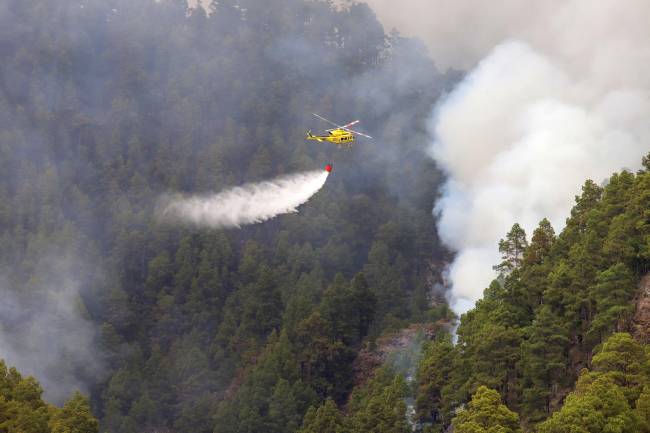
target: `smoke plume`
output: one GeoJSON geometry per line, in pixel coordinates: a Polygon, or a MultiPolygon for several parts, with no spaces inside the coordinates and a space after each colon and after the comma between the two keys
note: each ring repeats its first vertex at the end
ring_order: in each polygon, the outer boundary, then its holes
{"type": "Polygon", "coordinates": [[[61,405],[76,390],[89,392],[89,384],[98,382],[103,376],[102,355],[95,344],[96,330],[91,321],[81,298],[84,275],[83,269],[90,266],[74,258],[69,253],[44,254],[39,260],[29,285],[29,290],[18,290],[5,278],[0,280],[0,356],[10,366],[16,366],[24,375],[33,375],[43,387],[46,400],[61,405]]]}
{"type": "Polygon", "coordinates": [[[258,183],[251,183],[226,190],[214,195],[185,197],[179,196],[166,197],[162,199],[162,205],[159,209],[159,216],[163,219],[213,228],[239,227],[244,225],[262,222],[281,214],[297,212],[297,207],[306,202],[322,188],[329,175],[328,171],[316,170],[286,176],[258,183]]]}
{"type": "Polygon", "coordinates": [[[491,266],[499,261],[497,243],[515,221],[521,223],[529,234],[543,217],[548,217],[557,231],[562,228],[575,196],[587,177],[599,182],[616,170],[637,167],[650,141],[650,75],[645,73],[650,65],[650,47],[642,43],[650,34],[645,18],[650,16],[650,3],[636,0],[595,2],[583,0],[540,2],[510,1],[480,5],[469,1],[451,2],[446,0],[401,2],[398,9],[384,0],[371,0],[384,22],[423,37],[438,65],[472,68],[463,81],[435,109],[430,128],[435,138],[431,153],[448,175],[443,198],[435,207],[440,216],[439,232],[444,241],[459,253],[449,272],[453,284],[452,303],[460,313],[471,307],[494,276],[491,266]]]}

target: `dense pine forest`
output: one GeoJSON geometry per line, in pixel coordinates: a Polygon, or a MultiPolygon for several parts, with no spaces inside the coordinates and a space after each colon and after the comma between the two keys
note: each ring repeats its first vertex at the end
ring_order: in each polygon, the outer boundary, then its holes
{"type": "Polygon", "coordinates": [[[384,30],[368,5],[317,0],[215,0],[207,9],[188,9],[186,0],[5,0],[0,11],[0,359],[0,432],[374,433],[439,432],[650,432],[650,307],[650,281],[650,154],[638,172],[621,171],[602,184],[586,181],[561,233],[544,219],[529,237],[517,223],[498,245],[504,261],[495,264],[495,278],[473,310],[457,319],[446,305],[442,272],[453,254],[439,243],[433,211],[443,175],[426,153],[430,138],[427,126],[432,107],[458,80],[461,73],[438,71],[420,42],[384,30]],[[160,221],[153,215],[160,195],[171,192],[203,193],[296,171],[322,168],[327,161],[336,166],[324,188],[297,213],[238,229],[212,230],[177,226],[160,221]],[[342,122],[359,118],[375,140],[359,140],[351,150],[305,140],[305,131],[323,128],[313,111],[342,122]]]}
{"type": "Polygon", "coordinates": [[[10,1],[0,6],[0,165],[0,286],[5,300],[0,326],[2,358],[44,382],[45,397],[62,404],[77,387],[88,394],[103,431],[124,433],[150,431],[296,431],[308,409],[329,398],[341,405],[347,401],[353,387],[352,361],[364,342],[410,323],[446,316],[431,291],[447,253],[438,245],[431,208],[441,175],[426,155],[426,120],[431,106],[457,74],[439,74],[419,43],[384,31],[369,8],[362,4],[337,9],[331,2],[294,0],[214,2],[210,17],[201,9],[188,10],[184,1],[10,1]],[[237,230],[199,230],[158,223],[152,211],[160,194],[170,192],[206,192],[299,170],[322,168],[330,160],[336,167],[325,188],[296,214],[237,230]],[[363,117],[363,127],[377,138],[346,150],[304,140],[306,130],[326,127],[310,113],[319,112],[340,122],[363,117]]]}

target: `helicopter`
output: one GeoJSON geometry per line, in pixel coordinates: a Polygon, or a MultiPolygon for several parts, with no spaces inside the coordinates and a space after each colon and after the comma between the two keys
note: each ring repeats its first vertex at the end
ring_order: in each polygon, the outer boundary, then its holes
{"type": "Polygon", "coordinates": [[[311,131],[308,131],[306,139],[311,140],[316,140],[320,142],[326,141],[334,143],[340,148],[344,146],[348,148],[352,148],[352,143],[355,139],[355,134],[367,138],[372,139],[373,137],[350,129],[350,127],[359,123],[359,119],[344,125],[339,125],[315,113],[311,113],[316,117],[336,127],[337,128],[327,129],[326,131],[329,135],[313,135],[311,131]]]}

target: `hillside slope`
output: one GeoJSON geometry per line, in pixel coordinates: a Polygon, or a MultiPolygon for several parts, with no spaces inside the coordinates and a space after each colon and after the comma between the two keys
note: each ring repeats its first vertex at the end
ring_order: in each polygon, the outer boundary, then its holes
{"type": "MultiPolygon", "coordinates": [[[[423,360],[418,380],[420,389],[419,408],[423,423],[442,428],[451,424],[454,411],[470,401],[470,396],[483,386],[497,391],[502,402],[519,416],[526,431],[534,431],[536,424],[575,400],[564,399],[579,378],[575,395],[591,395],[582,379],[582,369],[604,369],[596,363],[597,356],[606,357],[607,346],[626,343],[605,343],[612,333],[632,332],[639,342],[635,347],[647,343],[648,293],[648,273],[650,266],[650,155],[643,158],[644,168],[635,174],[627,171],[614,174],[602,188],[590,180],[585,183],[563,231],[557,237],[547,220],[543,220],[528,241],[523,230],[516,223],[499,245],[504,261],[495,267],[500,273],[474,308],[461,317],[457,345],[453,346],[444,339],[431,343],[423,360]]],[[[542,431],[567,431],[548,427],[554,422],[544,424],[542,431]]],[[[615,417],[603,408],[600,417],[615,417]]],[[[627,402],[632,408],[636,403],[637,394],[627,402]]],[[[464,419],[457,421],[458,425],[471,421],[464,419]]],[[[486,390],[480,398],[489,399],[486,390]]],[[[645,363],[643,359],[627,361],[645,363]]],[[[639,383],[647,383],[645,376],[639,383]]]]}
{"type": "Polygon", "coordinates": [[[430,282],[440,270],[430,265],[448,255],[437,239],[431,207],[438,194],[440,173],[426,153],[428,110],[454,78],[438,72],[418,42],[385,32],[368,7],[360,3],[342,9],[325,0],[218,1],[210,17],[200,9],[188,11],[184,0],[5,1],[0,6],[0,293],[10,312],[0,315],[0,330],[8,361],[44,380],[46,397],[61,402],[76,387],[88,392],[104,432],[126,433],[162,431],[212,432],[215,426],[243,431],[290,431],[297,428],[309,406],[329,398],[343,402],[352,390],[351,362],[364,339],[427,317],[430,301],[430,282]],[[336,166],[324,188],[296,213],[240,229],[216,231],[162,224],[153,217],[157,201],[162,193],[204,193],[297,171],[320,169],[329,161],[336,166]],[[376,139],[358,142],[350,151],[305,140],[306,131],[327,128],[311,112],[342,122],[361,119],[360,127],[376,139]],[[230,411],[231,396],[238,405],[230,411]]]}

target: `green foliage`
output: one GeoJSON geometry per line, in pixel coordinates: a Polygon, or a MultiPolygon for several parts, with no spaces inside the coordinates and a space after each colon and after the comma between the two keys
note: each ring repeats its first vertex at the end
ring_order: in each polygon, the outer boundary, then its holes
{"type": "MultiPolygon", "coordinates": [[[[48,279],[37,268],[47,250],[88,260],[80,303],[98,329],[107,364],[104,382],[92,384],[91,401],[102,415],[102,431],[280,432],[329,430],[404,431],[404,381],[382,372],[363,390],[353,390],[353,360],[365,341],[414,320],[451,318],[446,306],[430,310],[431,263],[448,258],[440,247],[431,210],[440,176],[432,161],[422,157],[422,135],[403,132],[425,130],[429,110],[452,76],[440,76],[422,48],[399,35],[387,35],[366,4],[340,8],[331,1],[215,2],[210,17],[200,10],[188,11],[183,0],[85,2],[8,1],[11,16],[0,69],[3,80],[0,105],[0,270],[15,291],[37,300],[36,282],[48,279]],[[209,232],[166,226],[153,218],[157,196],[167,192],[207,192],[276,174],[312,169],[331,159],[339,166],[324,189],[296,214],[239,230],[209,232]],[[363,112],[365,128],[378,138],[373,146],[356,146],[341,159],[336,149],[302,143],[311,110],[345,119],[363,112]],[[406,65],[419,72],[404,86],[380,86],[390,104],[378,104],[374,92],[359,91],[359,82],[394,82],[406,65]],[[346,418],[335,408],[350,399],[350,413],[346,418]]],[[[485,298],[461,319],[456,348],[442,340],[430,344],[418,372],[418,403],[422,417],[439,416],[439,427],[446,427],[453,412],[486,384],[531,424],[546,417],[610,333],[626,329],[637,279],[650,268],[650,179],[647,156],[639,173],[616,173],[604,188],[586,181],[562,233],[556,236],[548,220],[541,220],[528,245],[523,229],[516,223],[500,244],[502,276],[486,289],[485,298]]],[[[3,366],[0,370],[0,431],[93,431],[96,427],[84,398],[76,396],[59,412],[41,401],[39,384],[3,366]]],[[[635,366],[614,366],[602,355],[593,357],[597,386],[614,383],[630,409],[647,421],[647,385],[635,366]]],[[[631,426],[634,418],[619,401],[610,412],[631,426]]],[[[87,375],[83,364],[70,367],[87,375]]],[[[630,349],[624,341],[616,353],[630,349]]]]}
{"type": "Polygon", "coordinates": [[[534,230],[530,244],[524,251],[523,263],[530,265],[541,264],[546,260],[556,239],[555,232],[551,224],[545,217],[540,223],[538,227],[534,230]]]}
{"type": "Polygon", "coordinates": [[[537,312],[536,317],[531,326],[527,328],[527,338],[521,345],[522,355],[519,367],[521,371],[522,381],[522,412],[532,421],[537,421],[544,418],[550,412],[552,391],[560,386],[566,386],[566,362],[569,345],[568,330],[557,315],[553,313],[549,307],[544,305],[537,312]]]}
{"type": "Polygon", "coordinates": [[[323,432],[340,433],[344,433],[345,431],[342,417],[332,399],[328,399],[317,409],[311,406],[305,415],[302,427],[298,432],[301,433],[319,433],[323,432]]]}
{"type": "Polygon", "coordinates": [[[602,376],[594,378],[587,374],[582,376],[577,383],[575,392],[568,397],[562,409],[554,414],[538,428],[539,433],[550,433],[579,432],[583,433],[610,432],[630,433],[641,431],[642,424],[638,416],[630,407],[620,387],[608,376],[602,376]]]}
{"type": "MultiPolygon", "coordinates": [[[[616,333],[630,328],[638,282],[650,269],[650,262],[647,257],[650,186],[648,171],[641,170],[636,175],[625,171],[613,175],[602,189],[590,180],[585,183],[563,231],[557,237],[548,220],[542,220],[527,246],[523,230],[516,224],[499,244],[504,261],[496,267],[501,275],[484,291],[484,295],[474,308],[462,316],[457,330],[458,342],[447,362],[453,364],[452,368],[438,367],[420,383],[422,407],[450,412],[462,406],[481,385],[497,390],[502,401],[521,414],[523,426],[531,427],[557,411],[581,369],[594,366],[588,377],[599,378],[598,387],[611,382],[619,388],[610,396],[616,400],[621,394],[627,404],[606,415],[600,414],[599,426],[609,425],[607,418],[621,416],[623,429],[638,428],[630,409],[646,403],[639,399],[646,383],[646,356],[642,347],[626,334],[616,333]]],[[[587,411],[586,407],[592,404],[597,412],[600,402],[569,403],[567,410],[587,411]]],[[[427,422],[431,416],[424,411],[420,413],[421,421],[427,422]]],[[[434,428],[446,428],[445,415],[434,428]]],[[[564,420],[547,424],[559,426],[564,420]]]]}
{"type": "Polygon", "coordinates": [[[643,346],[637,342],[628,333],[617,333],[610,336],[596,355],[592,358],[592,364],[594,372],[606,375],[621,387],[630,404],[637,400],[648,378],[647,373],[644,369],[647,362],[646,354],[643,346]]]}
{"type": "MultiPolygon", "coordinates": [[[[519,347],[524,333],[522,313],[515,305],[504,300],[509,298],[509,291],[495,280],[486,291],[483,299],[477,302],[476,307],[461,317],[461,323],[458,329],[458,357],[454,368],[453,381],[456,394],[453,399],[456,402],[466,401],[470,394],[482,385],[499,390],[506,399],[511,398],[514,394],[516,366],[521,356],[519,347]]],[[[509,281],[515,281],[512,277],[509,281]]]]}
{"type": "Polygon", "coordinates": [[[596,278],[595,284],[591,287],[590,296],[597,308],[597,312],[592,320],[591,327],[587,333],[588,337],[598,336],[597,341],[601,343],[603,334],[622,329],[628,323],[634,307],[630,303],[636,291],[636,279],[632,271],[621,262],[613,265],[606,270],[599,273],[596,278]]]}
{"type": "Polygon", "coordinates": [[[454,431],[460,433],[515,433],[520,432],[518,416],[501,403],[499,393],[484,386],[480,386],[474,394],[466,409],[461,410],[453,420],[454,431]]]}
{"type": "Polygon", "coordinates": [[[277,431],[284,422],[295,431],[308,407],[329,396],[341,404],[352,390],[352,361],[367,334],[380,335],[389,324],[404,323],[428,310],[432,260],[442,259],[431,208],[441,175],[430,158],[422,158],[423,135],[403,133],[425,129],[428,111],[453,77],[439,74],[422,46],[396,34],[388,35],[367,5],[354,4],[341,8],[329,1],[279,0],[268,2],[218,1],[209,15],[178,0],[89,2],[35,0],[27,3],[11,0],[2,8],[2,25],[8,26],[0,72],[3,79],[0,100],[0,266],[4,284],[38,304],[37,282],[52,280],[37,268],[44,255],[69,255],[79,261],[80,305],[98,329],[106,375],[100,377],[81,361],[69,364],[70,372],[89,384],[105,432],[131,433],[142,431],[213,431],[216,416],[232,411],[243,424],[277,431]],[[339,166],[324,189],[296,214],[238,230],[209,232],[163,224],[154,216],[158,198],[163,193],[207,193],[252,180],[321,167],[328,160],[339,166]],[[341,122],[363,113],[363,125],[377,139],[374,146],[356,146],[344,155],[335,148],[304,143],[304,130],[322,126],[307,113],[318,112],[341,122]],[[405,86],[383,86],[381,95],[361,90],[360,82],[393,82],[406,63],[415,69],[405,86]],[[276,371],[259,361],[283,357],[279,380],[261,380],[276,371]]]}
{"type": "Polygon", "coordinates": [[[351,412],[348,421],[350,433],[362,433],[371,431],[379,433],[407,433],[409,429],[406,419],[406,405],[404,401],[407,394],[407,387],[403,377],[399,375],[394,375],[387,367],[379,370],[370,382],[361,389],[355,391],[351,398],[350,406],[351,412]]]}
{"type": "Polygon", "coordinates": [[[427,344],[423,349],[423,355],[418,367],[417,376],[417,397],[416,402],[419,419],[432,423],[437,426],[449,424],[452,416],[451,405],[449,397],[452,392],[450,388],[450,383],[454,368],[456,353],[449,334],[444,333],[434,341],[427,344]]]}
{"type": "Polygon", "coordinates": [[[650,387],[646,385],[643,390],[635,404],[635,411],[642,425],[642,432],[646,432],[650,431],[650,387]]]}
{"type": "Polygon", "coordinates": [[[583,370],[574,390],[567,398],[563,407],[538,427],[540,433],[570,432],[576,431],[585,432],[615,431],[620,432],[637,432],[648,431],[649,426],[646,413],[647,399],[647,385],[650,379],[646,368],[647,358],[644,346],[637,342],[627,333],[617,333],[610,336],[603,344],[599,351],[592,359],[593,371],[583,370]]]}
{"type": "Polygon", "coordinates": [[[42,389],[34,377],[24,377],[13,367],[8,369],[4,361],[0,359],[0,431],[10,433],[99,433],[99,423],[92,413],[88,398],[77,392],[60,408],[48,404],[41,399],[42,389]]]}
{"type": "Polygon", "coordinates": [[[505,239],[501,239],[499,242],[499,251],[502,256],[502,262],[493,268],[503,274],[508,274],[517,269],[520,268],[524,260],[524,254],[528,246],[525,232],[521,226],[517,223],[515,223],[507,234],[505,239]]]}
{"type": "Polygon", "coordinates": [[[99,433],[99,424],[97,419],[92,415],[88,399],[78,392],[76,392],[71,399],[67,401],[61,409],[56,411],[51,417],[49,423],[50,429],[52,433],[99,433]]]}

